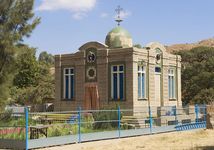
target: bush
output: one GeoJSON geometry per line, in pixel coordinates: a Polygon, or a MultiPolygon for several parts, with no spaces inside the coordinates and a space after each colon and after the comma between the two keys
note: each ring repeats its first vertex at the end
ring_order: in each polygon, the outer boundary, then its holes
{"type": "Polygon", "coordinates": [[[58,124],[59,125],[54,125],[48,128],[48,137],[61,136],[67,135],[76,134],[78,129],[77,130],[77,125],[73,125],[69,124],[62,125],[58,124]]]}
{"type": "Polygon", "coordinates": [[[48,129],[48,137],[61,136],[62,134],[63,136],[62,131],[63,128],[59,126],[54,126],[49,128],[48,129]]]}
{"type": "Polygon", "coordinates": [[[7,110],[0,115],[0,120],[3,121],[10,121],[12,116],[12,110],[7,110]]]}
{"type": "Polygon", "coordinates": [[[61,132],[59,128],[54,128],[54,129],[51,134],[51,136],[61,136],[62,133],[61,132]]]}
{"type": "Polygon", "coordinates": [[[89,129],[89,130],[93,128],[94,119],[92,114],[90,113],[86,113],[82,115],[81,120],[82,124],[81,122],[81,127],[89,129]]]}
{"type": "MultiPolygon", "coordinates": [[[[95,129],[114,129],[118,127],[118,114],[117,110],[113,109],[115,110],[111,109],[113,111],[106,111],[94,112],[93,114],[94,122],[95,120],[93,127],[95,129]]],[[[121,114],[120,114],[121,119],[120,117],[121,120],[122,116],[121,114]]]]}
{"type": "Polygon", "coordinates": [[[0,135],[0,138],[5,139],[9,139],[24,140],[25,138],[25,128],[13,127],[9,127],[11,128],[0,128],[1,132],[2,132],[0,135]],[[8,130],[10,131],[5,131],[4,133],[2,131],[4,130],[8,130]]]}
{"type": "Polygon", "coordinates": [[[135,126],[134,125],[130,125],[127,123],[123,123],[125,124],[121,124],[121,128],[122,130],[135,129],[135,126]]]}

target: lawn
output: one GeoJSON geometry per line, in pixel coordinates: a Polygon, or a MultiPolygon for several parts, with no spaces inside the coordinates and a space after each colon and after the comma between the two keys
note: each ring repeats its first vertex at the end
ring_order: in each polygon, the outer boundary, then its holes
{"type": "MultiPolygon", "coordinates": [[[[32,126],[38,126],[44,125],[48,126],[48,137],[61,136],[74,134],[78,134],[79,128],[79,120],[77,114],[63,114],[57,113],[59,114],[51,113],[40,113],[36,114],[30,114],[28,118],[29,118],[29,127],[32,126]]],[[[81,124],[80,129],[81,133],[86,133],[102,131],[107,131],[116,130],[119,123],[115,122],[116,119],[117,121],[117,116],[118,116],[116,111],[108,112],[85,113],[81,114],[81,120],[80,118],[81,124]],[[115,121],[109,121],[113,119],[115,121]]],[[[25,139],[25,116],[15,116],[9,112],[7,112],[2,115],[1,114],[0,125],[0,138],[5,139],[17,139],[21,140],[25,139]]],[[[44,135],[40,135],[40,138],[44,138],[44,135]]]]}

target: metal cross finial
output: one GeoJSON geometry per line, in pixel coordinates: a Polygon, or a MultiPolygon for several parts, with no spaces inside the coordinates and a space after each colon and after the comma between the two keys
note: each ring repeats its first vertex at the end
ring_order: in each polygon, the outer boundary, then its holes
{"type": "Polygon", "coordinates": [[[120,26],[120,22],[124,21],[122,20],[120,15],[122,10],[123,10],[120,6],[119,4],[118,6],[115,10],[117,13],[117,18],[115,20],[118,24],[118,26],[120,26]]]}

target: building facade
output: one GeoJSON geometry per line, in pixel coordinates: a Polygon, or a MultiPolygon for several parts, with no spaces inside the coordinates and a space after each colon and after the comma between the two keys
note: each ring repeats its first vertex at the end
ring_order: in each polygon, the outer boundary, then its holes
{"type": "Polygon", "coordinates": [[[133,47],[131,35],[126,30],[119,26],[110,31],[107,35],[105,40],[105,44],[95,41],[89,42],[82,45],[76,53],[72,54],[56,55],[55,60],[56,95],[54,106],[55,110],[59,111],[76,110],[79,106],[83,109],[100,109],[114,107],[118,104],[121,108],[136,109],[142,106],[177,106],[181,105],[181,60],[180,56],[167,53],[165,48],[162,44],[155,42],[150,43],[142,48],[133,47]]]}

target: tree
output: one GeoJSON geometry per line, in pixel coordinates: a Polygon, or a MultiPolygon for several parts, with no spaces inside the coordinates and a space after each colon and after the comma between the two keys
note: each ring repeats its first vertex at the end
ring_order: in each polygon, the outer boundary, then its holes
{"type": "MultiPolygon", "coordinates": [[[[22,42],[24,37],[29,37],[33,29],[39,24],[40,20],[40,18],[34,18],[34,13],[32,12],[34,1],[35,0],[0,0],[0,93],[7,93],[4,91],[9,91],[8,89],[10,84],[12,83],[13,77],[14,65],[16,57],[16,52],[18,48],[17,45],[22,42]]],[[[4,94],[4,96],[0,94],[0,101],[3,100],[5,101],[8,97],[9,96],[4,94]]]]}
{"type": "Polygon", "coordinates": [[[23,37],[29,37],[32,31],[40,21],[40,19],[38,18],[34,18],[33,20],[34,13],[32,12],[33,6],[34,1],[32,0],[1,0],[0,3],[2,4],[0,8],[0,38],[1,36],[0,43],[0,50],[1,48],[0,55],[0,74],[4,73],[4,69],[8,68],[8,63],[9,65],[14,56],[14,50],[16,49],[16,45],[23,40],[23,37]],[[28,22],[32,19],[33,19],[32,23],[28,22]]]}
{"type": "Polygon", "coordinates": [[[38,60],[41,62],[43,62],[50,65],[54,65],[54,56],[50,54],[49,54],[45,51],[44,51],[40,53],[38,60]]]}
{"type": "Polygon", "coordinates": [[[210,103],[213,101],[214,95],[214,48],[210,47],[196,47],[198,48],[194,48],[189,51],[183,51],[176,53],[182,56],[182,100],[184,104],[195,103],[210,103]]]}
{"type": "Polygon", "coordinates": [[[27,46],[23,46],[22,51],[19,55],[20,55],[17,60],[17,72],[14,79],[14,86],[11,90],[11,95],[14,100],[10,102],[14,103],[14,102],[25,105],[28,104],[35,104],[42,103],[50,99],[53,99],[55,91],[54,78],[53,74],[50,73],[50,65],[43,62],[40,62],[36,60],[36,58],[35,54],[36,50],[27,46]]]}
{"type": "Polygon", "coordinates": [[[196,103],[201,104],[205,103],[208,104],[214,104],[214,88],[211,88],[207,89],[202,89],[197,95],[196,93],[195,99],[194,99],[196,103]]]}
{"type": "Polygon", "coordinates": [[[27,87],[21,88],[15,87],[11,88],[11,94],[13,101],[10,102],[13,103],[18,103],[23,105],[32,104],[40,104],[54,99],[55,88],[54,85],[54,79],[53,75],[49,74],[46,74],[46,76],[41,76],[41,78],[39,78],[39,82],[37,86],[31,86],[31,85],[27,87]]]}
{"type": "Polygon", "coordinates": [[[133,47],[140,48],[142,48],[141,44],[134,44],[133,47]]]}
{"type": "Polygon", "coordinates": [[[21,46],[23,47],[22,50],[23,51],[22,53],[17,59],[16,65],[17,69],[17,73],[14,78],[14,86],[16,86],[19,88],[21,88],[31,86],[37,86],[38,84],[38,80],[40,72],[40,68],[38,63],[36,59],[35,53],[36,53],[35,49],[31,48],[29,48],[26,46],[21,46]]]}

